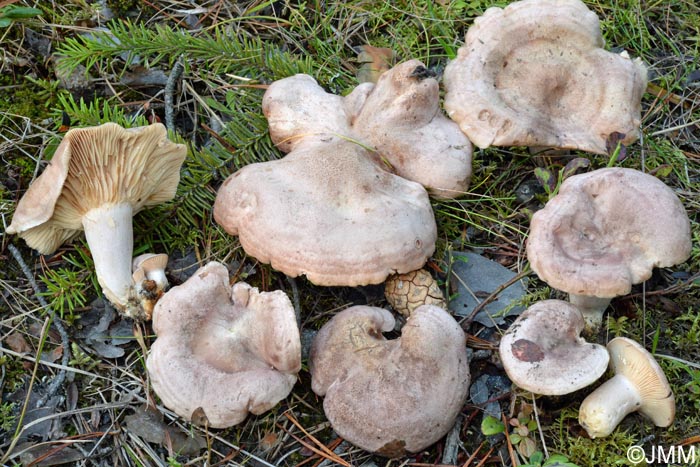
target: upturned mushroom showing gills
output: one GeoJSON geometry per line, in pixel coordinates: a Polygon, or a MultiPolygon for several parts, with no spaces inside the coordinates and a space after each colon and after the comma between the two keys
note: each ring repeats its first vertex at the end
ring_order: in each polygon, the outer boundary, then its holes
{"type": "Polygon", "coordinates": [[[156,304],[153,317],[153,328],[157,335],[146,362],[152,386],[164,405],[187,420],[217,428],[233,426],[243,421],[249,413],[260,414],[270,409],[290,393],[301,365],[301,343],[293,307],[288,297],[281,291],[261,292],[245,283],[230,285],[227,267],[213,261],[201,268],[183,284],[172,288],[156,304]]]}
{"type": "Polygon", "coordinates": [[[131,264],[133,245],[132,216],[144,208],[173,199],[179,179],[179,170],[186,155],[186,146],[169,142],[164,125],[159,124],[129,129],[107,122],[102,126],[72,129],[67,132],[48,166],[29,188],[18,204],[11,224],[6,232],[19,234],[29,246],[44,254],[51,254],[63,243],[77,236],[83,229],[94,261],[98,281],[106,298],[121,312],[129,317],[141,319],[146,317],[133,287],[131,264]]]}
{"type": "Polygon", "coordinates": [[[396,175],[420,183],[435,197],[453,198],[461,195],[467,190],[471,175],[472,145],[456,124],[443,115],[439,107],[439,86],[432,73],[418,60],[409,60],[383,73],[376,84],[364,83],[358,86],[346,97],[326,93],[311,76],[300,74],[276,81],[270,85],[263,98],[263,111],[268,121],[272,140],[283,152],[290,152],[301,140],[338,136],[357,141],[362,145],[373,148],[381,159],[388,163],[396,175]]]}
{"type": "Polygon", "coordinates": [[[601,377],[607,368],[609,357],[604,346],[587,342],[579,335],[584,327],[584,319],[579,310],[573,305],[565,301],[557,300],[543,300],[532,305],[513,322],[501,339],[499,347],[500,357],[507,374],[514,384],[533,393],[547,395],[558,395],[569,394],[593,383],[601,377]]]}
{"type": "Polygon", "coordinates": [[[685,261],[691,253],[690,223],[685,209],[673,190],[657,178],[636,170],[623,168],[605,168],[568,178],[563,182],[557,195],[548,201],[543,209],[535,213],[532,219],[526,248],[528,260],[539,278],[555,288],[569,293],[570,301],[579,307],[584,315],[588,332],[595,333],[601,327],[603,313],[613,297],[628,294],[632,286],[650,278],[654,267],[669,267],[685,261]]]}
{"type": "Polygon", "coordinates": [[[478,147],[499,146],[536,146],[578,149],[605,155],[608,136],[615,132],[624,134],[623,144],[629,144],[636,140],[641,119],[641,98],[646,88],[647,78],[646,68],[639,59],[631,60],[626,52],[618,54],[606,51],[597,16],[578,0],[524,0],[511,3],[505,8],[490,7],[468,30],[465,43],[459,50],[457,58],[446,65],[443,80],[446,92],[444,105],[449,117],[456,121],[472,142],[478,147]]]}
{"type": "Polygon", "coordinates": [[[470,380],[464,332],[455,320],[443,309],[428,304],[420,307],[408,318],[399,338],[389,341],[381,334],[394,328],[394,318],[388,310],[366,306],[355,306],[338,313],[321,329],[313,342],[309,361],[314,393],[325,396],[323,404],[324,411],[333,428],[341,437],[366,450],[390,457],[397,457],[409,452],[417,452],[439,440],[452,426],[466,398],[470,380]]]}
{"type": "Polygon", "coordinates": [[[636,342],[624,337],[618,337],[610,341],[607,346],[610,356],[610,365],[615,373],[614,377],[604,383],[583,400],[579,413],[579,422],[586,430],[591,438],[608,436],[628,414],[637,411],[649,418],[658,427],[669,427],[675,418],[675,398],[663,370],[649,352],[636,342]]]}
{"type": "Polygon", "coordinates": [[[292,277],[304,275],[314,284],[328,286],[351,286],[382,283],[389,274],[407,272],[420,268],[434,251],[437,229],[427,192],[417,183],[406,180],[384,170],[363,147],[354,142],[330,136],[323,140],[308,138],[296,144],[295,149],[283,159],[245,166],[227,179],[219,190],[214,206],[214,218],[228,232],[239,237],[240,242],[247,254],[292,277]]]}

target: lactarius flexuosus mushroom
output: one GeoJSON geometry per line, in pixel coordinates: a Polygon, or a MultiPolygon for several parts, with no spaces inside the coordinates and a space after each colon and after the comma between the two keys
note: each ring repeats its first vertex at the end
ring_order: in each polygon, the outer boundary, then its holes
{"type": "Polygon", "coordinates": [[[636,170],[623,168],[608,168],[570,177],[563,182],[557,195],[548,201],[544,208],[533,215],[527,245],[527,256],[533,269],[541,279],[553,287],[569,293],[570,301],[579,307],[584,315],[588,332],[596,332],[600,327],[604,312],[613,297],[628,294],[632,286],[650,278],[654,267],[667,267],[681,263],[689,257],[691,250],[690,223],[685,209],[673,190],[656,177],[636,170]]]}
{"type": "Polygon", "coordinates": [[[637,139],[641,116],[641,98],[646,88],[646,68],[639,59],[631,60],[625,52],[618,54],[606,51],[597,16],[578,0],[524,0],[511,3],[505,8],[490,7],[468,30],[465,43],[459,50],[457,58],[447,65],[444,74],[445,108],[449,117],[456,121],[474,144],[482,148],[490,146],[540,146],[578,149],[605,155],[608,136],[615,132],[624,134],[623,144],[629,144],[637,139]]]}
{"type": "Polygon", "coordinates": [[[389,274],[407,272],[421,267],[435,250],[436,227],[428,195],[420,185],[385,171],[361,145],[341,138],[329,137],[322,140],[310,138],[295,143],[295,149],[281,160],[248,165],[230,176],[219,190],[214,207],[214,218],[228,232],[238,236],[246,253],[292,277],[304,275],[314,284],[328,286],[350,286],[382,283],[389,274]]]}
{"type": "Polygon", "coordinates": [[[584,399],[579,411],[579,422],[592,438],[608,436],[628,414],[638,411],[650,419],[658,427],[669,427],[675,418],[675,398],[664,372],[650,353],[636,342],[624,337],[618,337],[610,341],[607,346],[610,356],[610,365],[615,373],[614,377],[604,383],[584,399]]]}
{"type": "Polygon", "coordinates": [[[565,301],[557,300],[543,300],[532,305],[515,320],[501,339],[499,350],[500,357],[507,374],[513,383],[522,388],[537,394],[550,395],[559,395],[568,394],[591,384],[600,378],[606,370],[609,359],[608,353],[603,346],[585,341],[580,335],[584,327],[584,320],[580,311],[573,305],[565,301]]]}
{"type": "Polygon", "coordinates": [[[185,419],[217,428],[228,427],[242,422],[249,413],[260,414],[270,409],[290,393],[301,365],[301,344],[294,309],[288,297],[281,291],[261,292],[245,283],[230,285],[227,268],[220,263],[212,262],[201,268],[182,285],[174,287],[156,303],[153,318],[153,328],[157,335],[146,362],[153,388],[166,406],[185,419]]]}
{"type": "Polygon", "coordinates": [[[402,334],[398,339],[388,340],[381,334],[394,329],[394,318],[389,311],[380,308],[364,306],[351,307],[334,316],[319,332],[312,345],[310,363],[313,392],[325,396],[323,404],[325,414],[338,434],[361,448],[390,457],[397,457],[409,452],[417,452],[439,440],[453,425],[466,397],[469,385],[469,374],[464,333],[456,321],[443,309],[428,304],[415,310],[402,329],[402,334]]]}
{"type": "Polygon", "coordinates": [[[283,152],[289,152],[301,139],[338,136],[354,140],[375,150],[380,158],[389,163],[397,175],[422,184],[434,196],[452,198],[465,193],[470,181],[472,146],[456,124],[443,115],[439,107],[438,82],[419,60],[409,60],[383,73],[376,84],[364,83],[358,86],[346,98],[326,93],[311,76],[298,74],[272,83],[263,97],[263,111],[268,120],[272,140],[283,152]]]}
{"type": "Polygon", "coordinates": [[[18,204],[11,224],[6,232],[19,234],[29,246],[44,254],[51,254],[63,243],[75,237],[83,230],[94,261],[98,280],[106,297],[116,308],[127,316],[137,318],[146,318],[132,283],[131,259],[133,250],[132,216],[144,208],[173,199],[179,179],[179,170],[186,155],[186,146],[169,142],[164,125],[158,124],[126,130],[113,122],[96,127],[72,129],[67,132],[48,166],[29,188],[18,204]]]}

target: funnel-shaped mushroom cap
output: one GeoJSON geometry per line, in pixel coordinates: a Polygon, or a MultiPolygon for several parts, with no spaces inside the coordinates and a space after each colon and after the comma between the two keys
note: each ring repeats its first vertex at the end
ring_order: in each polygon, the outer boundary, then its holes
{"type": "Polygon", "coordinates": [[[584,320],[580,311],[574,306],[567,302],[559,300],[545,300],[532,305],[515,320],[501,339],[499,351],[504,368],[512,382],[522,388],[537,394],[552,395],[568,394],[591,384],[601,377],[607,368],[609,357],[604,346],[587,342],[579,336],[584,327],[584,320]]]}
{"type": "Polygon", "coordinates": [[[631,60],[626,53],[616,54],[605,51],[597,16],[578,0],[525,0],[512,3],[505,8],[489,8],[470,28],[456,59],[448,64],[444,72],[445,108],[449,116],[456,121],[474,144],[480,147],[517,145],[574,148],[597,153],[606,153],[605,141],[612,132],[626,134],[625,145],[637,139],[640,122],[641,97],[646,87],[646,69],[640,60],[631,60]]]}
{"type": "Polygon", "coordinates": [[[359,144],[336,138],[321,141],[308,139],[282,160],[248,165],[229,177],[220,189],[214,206],[214,218],[230,233],[238,236],[246,253],[290,276],[306,275],[311,282],[320,285],[359,285],[381,283],[390,273],[407,272],[421,267],[435,249],[436,227],[427,193],[420,185],[393,175],[380,168],[359,144]]]}
{"type": "MultiPolygon", "coordinates": [[[[363,104],[352,118],[352,128],[390,162],[398,175],[422,184],[434,195],[448,198],[457,196],[466,190],[470,182],[472,145],[456,124],[442,114],[439,105],[439,86],[437,81],[419,60],[409,60],[382,74],[376,85],[368,83],[356,88],[353,94],[358,92],[367,96],[363,104]]],[[[353,99],[352,93],[348,100],[353,99]]]]}
{"type": "Polygon", "coordinates": [[[33,248],[43,254],[50,254],[66,241],[76,236],[83,229],[82,216],[92,209],[100,206],[129,203],[134,214],[146,207],[173,199],[179,180],[179,169],[186,155],[186,146],[168,141],[165,126],[158,124],[129,129],[125,129],[114,123],[107,123],[96,127],[71,129],[67,132],[47,168],[32,184],[18,204],[11,225],[7,228],[7,233],[17,233],[33,248]]]}
{"type": "Polygon", "coordinates": [[[287,296],[280,291],[262,293],[242,282],[230,287],[227,269],[219,263],[213,262],[201,268],[183,284],[173,288],[155,305],[152,327],[158,336],[147,359],[147,368],[155,391],[166,406],[187,420],[198,421],[202,411],[210,427],[220,428],[234,425],[243,421],[249,412],[259,414],[270,409],[290,393],[301,365],[301,349],[300,338],[293,307],[287,296]]]}
{"type": "Polygon", "coordinates": [[[668,267],[682,262],[689,257],[691,249],[690,224],[684,207],[672,190],[657,178],[633,169],[617,168],[606,168],[568,178],[563,183],[558,194],[533,216],[527,246],[527,255],[533,269],[543,281],[556,288],[572,294],[600,297],[612,297],[629,293],[631,286],[650,278],[653,267],[668,267]]]}
{"type": "Polygon", "coordinates": [[[276,81],[270,85],[263,98],[263,111],[268,121],[272,140],[284,152],[292,152],[303,140],[335,137],[347,138],[376,149],[379,155],[391,164],[397,175],[422,184],[433,194],[440,197],[455,197],[467,190],[471,174],[472,145],[456,124],[444,116],[440,110],[438,84],[421,62],[412,60],[395,67],[383,74],[377,84],[363,83],[345,97],[326,93],[311,76],[301,74],[276,81]]]}
{"type": "Polygon", "coordinates": [[[464,334],[457,322],[444,310],[436,306],[427,305],[417,308],[403,327],[401,337],[387,341],[381,334],[394,328],[394,320],[390,312],[379,308],[363,306],[352,307],[336,315],[320,330],[313,343],[310,358],[313,392],[325,396],[324,410],[335,431],[341,436],[361,448],[387,456],[396,457],[408,452],[416,452],[434,443],[451,428],[465,400],[469,384],[469,373],[464,334]]]}

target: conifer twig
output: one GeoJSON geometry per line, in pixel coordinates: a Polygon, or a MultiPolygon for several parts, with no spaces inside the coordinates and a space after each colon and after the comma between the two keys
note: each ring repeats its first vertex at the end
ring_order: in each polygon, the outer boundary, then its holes
{"type": "Polygon", "coordinates": [[[66,374],[66,367],[68,367],[70,355],[69,337],[62,323],[56,316],[55,312],[40,294],[40,290],[34,276],[22,257],[20,253],[14,245],[8,243],[8,248],[12,255],[19,265],[30,284],[40,304],[47,312],[51,322],[56,329],[61,339],[62,353],[61,365],[64,367],[55,376],[49,386],[46,393],[37,403],[37,407],[43,406],[58,390],[65,380],[66,374]]]}

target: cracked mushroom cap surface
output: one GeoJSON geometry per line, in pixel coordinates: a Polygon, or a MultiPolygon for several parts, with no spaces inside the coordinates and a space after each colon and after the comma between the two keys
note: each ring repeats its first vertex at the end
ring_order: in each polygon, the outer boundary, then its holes
{"type": "Polygon", "coordinates": [[[550,395],[561,395],[571,393],[591,384],[600,378],[606,370],[609,360],[607,349],[600,345],[586,342],[580,335],[584,327],[584,320],[580,311],[568,302],[559,300],[543,300],[531,306],[517,318],[502,337],[499,347],[499,352],[504,368],[512,382],[522,388],[537,394],[550,395]]]}
{"type": "Polygon", "coordinates": [[[313,342],[310,357],[312,388],[316,394],[324,396],[324,412],[338,434],[359,447],[389,457],[397,457],[409,452],[417,452],[439,440],[452,426],[466,398],[470,380],[464,332],[451,315],[439,307],[424,304],[408,318],[399,338],[388,340],[381,334],[393,329],[395,323],[391,312],[380,308],[365,306],[354,306],[335,315],[319,332],[313,342]]]}
{"type": "Polygon", "coordinates": [[[270,409],[290,393],[301,365],[301,349],[300,338],[293,307],[288,297],[281,291],[261,292],[245,283],[230,285],[227,267],[213,261],[201,268],[182,285],[174,287],[159,300],[154,309],[153,328],[157,336],[147,359],[147,368],[154,390],[168,408],[187,420],[217,428],[229,427],[242,422],[249,413],[260,414],[270,409]]]}
{"type": "Polygon", "coordinates": [[[524,0],[511,3],[505,8],[490,7],[468,30],[464,44],[459,50],[457,58],[446,66],[444,76],[446,93],[444,106],[449,117],[456,121],[474,144],[482,148],[490,146],[543,146],[578,149],[601,154],[606,154],[606,141],[613,132],[624,133],[623,144],[629,144],[636,140],[641,119],[641,98],[646,88],[647,78],[646,68],[639,59],[632,60],[625,52],[617,54],[606,51],[597,16],[578,0],[524,0]]]}
{"type": "Polygon", "coordinates": [[[563,182],[557,195],[548,201],[544,208],[534,214],[527,243],[527,257],[533,269],[541,279],[554,288],[573,294],[609,298],[629,293],[633,284],[638,284],[650,278],[654,267],[667,267],[681,263],[687,259],[691,251],[690,223],[685,209],[673,190],[656,177],[633,169],[619,168],[605,168],[568,178],[563,182]]]}
{"type": "Polygon", "coordinates": [[[382,283],[389,274],[407,272],[421,267],[434,251],[436,238],[436,226],[427,192],[418,184],[393,175],[382,169],[361,146],[339,137],[321,141],[310,139],[281,160],[248,165],[231,175],[219,189],[214,206],[214,218],[228,233],[239,236],[240,242],[247,254],[292,277],[304,275],[314,284],[329,286],[350,286],[382,283]]]}
{"type": "Polygon", "coordinates": [[[174,197],[179,180],[179,170],[186,155],[186,146],[168,141],[165,127],[161,124],[125,129],[114,123],[106,123],[101,126],[71,129],[67,132],[46,169],[31,185],[17,205],[8,233],[15,233],[24,239],[29,246],[42,254],[50,254],[65,242],[77,236],[84,228],[82,222],[83,215],[90,210],[99,206],[129,202],[134,214],[146,207],[168,201],[174,197]]]}

